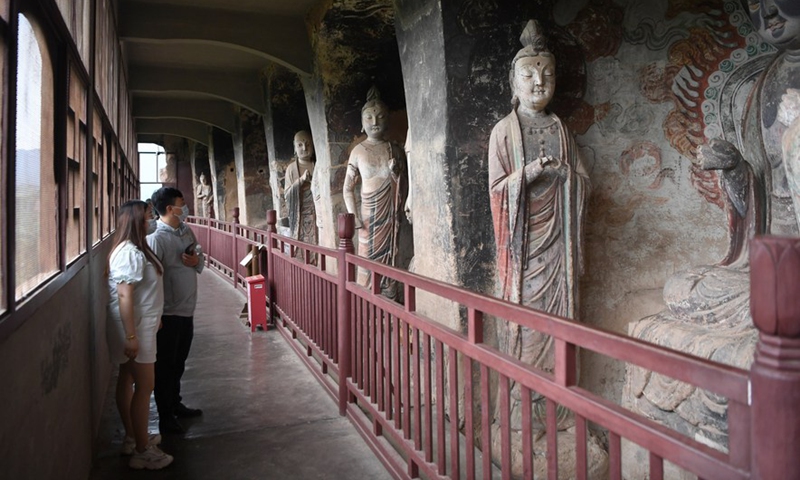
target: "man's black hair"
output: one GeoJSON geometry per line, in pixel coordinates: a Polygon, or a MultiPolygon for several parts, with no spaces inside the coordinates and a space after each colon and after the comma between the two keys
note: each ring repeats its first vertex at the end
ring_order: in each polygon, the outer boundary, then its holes
{"type": "Polygon", "coordinates": [[[154,207],[161,217],[166,214],[166,208],[169,206],[175,205],[175,199],[184,197],[180,190],[172,187],[162,187],[154,192],[151,197],[152,202],[154,207]]]}

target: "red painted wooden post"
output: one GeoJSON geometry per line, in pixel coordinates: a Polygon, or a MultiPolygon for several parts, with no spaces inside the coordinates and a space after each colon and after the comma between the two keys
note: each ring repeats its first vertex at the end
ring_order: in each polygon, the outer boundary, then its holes
{"type": "Polygon", "coordinates": [[[350,297],[346,288],[347,282],[355,279],[355,267],[347,263],[346,255],[354,252],[352,238],[355,230],[353,214],[339,214],[338,219],[339,254],[338,259],[338,340],[339,362],[339,414],[345,417],[348,400],[347,380],[351,375],[351,362],[350,301],[350,297]]]}
{"type": "Polygon", "coordinates": [[[751,386],[752,478],[756,480],[800,479],[800,407],[800,309],[800,239],[780,237],[761,237],[752,240],[750,250],[751,278],[751,311],[754,322],[760,333],[750,374],[751,386]]]}
{"type": "Polygon", "coordinates": [[[275,272],[273,255],[274,237],[276,233],[277,213],[274,209],[267,212],[267,251],[264,257],[266,262],[267,280],[267,293],[269,297],[269,315],[268,322],[274,322],[275,308],[276,300],[275,296],[276,292],[275,283],[275,272]]]}
{"type": "Polygon", "coordinates": [[[239,223],[239,219],[240,211],[239,207],[234,207],[232,212],[233,218],[233,223],[231,227],[232,235],[232,274],[233,286],[236,287],[238,286],[238,266],[239,262],[237,254],[237,226],[239,223]]]}
{"type": "Polygon", "coordinates": [[[206,261],[206,266],[211,265],[211,252],[213,251],[211,247],[211,218],[204,218],[203,222],[206,226],[206,244],[202,247],[206,249],[206,253],[205,257],[206,261]]]}

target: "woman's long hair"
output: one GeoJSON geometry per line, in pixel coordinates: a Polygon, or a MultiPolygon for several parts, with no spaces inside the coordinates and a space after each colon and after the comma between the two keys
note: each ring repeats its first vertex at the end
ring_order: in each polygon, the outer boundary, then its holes
{"type": "Polygon", "coordinates": [[[144,224],[147,207],[147,203],[140,200],[132,200],[123,204],[119,209],[116,232],[114,237],[113,246],[109,255],[109,261],[111,255],[118,246],[125,241],[129,241],[135,245],[156,268],[159,275],[163,274],[163,267],[155,254],[150,248],[146,241],[147,232],[144,224]]]}

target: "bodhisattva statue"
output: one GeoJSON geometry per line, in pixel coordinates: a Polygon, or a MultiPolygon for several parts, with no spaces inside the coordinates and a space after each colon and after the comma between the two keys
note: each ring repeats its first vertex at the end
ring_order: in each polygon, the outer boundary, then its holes
{"type": "MultiPolygon", "coordinates": [[[[526,26],[520,39],[524,46],[513,59],[510,77],[513,96],[511,113],[497,123],[491,133],[488,159],[489,189],[495,234],[498,284],[503,299],[565,318],[579,319],[578,298],[578,278],[583,268],[582,233],[590,184],[573,138],[564,122],[546,108],[554,95],[556,82],[556,59],[548,49],[539,24],[532,19],[526,26]]],[[[546,372],[554,370],[554,349],[552,337],[512,323],[499,326],[500,347],[509,354],[546,372]]],[[[516,384],[511,391],[512,450],[521,456],[521,393],[516,384]]],[[[541,434],[545,427],[545,399],[533,391],[535,429],[541,434]]],[[[572,418],[559,410],[558,430],[571,427],[572,418]]],[[[514,460],[513,472],[521,473],[521,458],[514,460]]],[[[494,429],[499,428],[499,412],[496,412],[494,429]]]]}
{"type": "MultiPolygon", "coordinates": [[[[717,171],[728,221],[729,245],[725,258],[713,265],[698,266],[670,277],[664,287],[664,299],[667,309],[658,314],[633,323],[628,328],[632,336],[701,357],[746,369],[752,363],[757,334],[750,317],[749,294],[750,290],[748,245],[753,236],[763,234],[797,235],[799,223],[792,200],[781,144],[786,127],[778,121],[777,114],[781,96],[789,88],[800,88],[800,9],[796,0],[741,0],[759,36],[781,50],[760,75],[749,94],[742,117],[736,126],[737,138],[713,139],[698,149],[698,158],[703,168],[717,171]]],[[[632,404],[633,408],[689,436],[721,449],[727,449],[727,400],[662,375],[631,366],[628,371],[624,401],[632,404]]]]}
{"type": "Polygon", "coordinates": [[[202,217],[212,217],[213,205],[213,190],[204,173],[200,173],[199,182],[196,188],[196,197],[198,200],[198,215],[202,217]]]}
{"type": "MultiPolygon", "coordinates": [[[[380,99],[374,86],[369,92],[366,104],[362,108],[362,126],[367,138],[353,148],[349,158],[343,189],[344,200],[348,212],[355,214],[355,225],[358,230],[358,255],[395,267],[398,251],[398,234],[407,192],[407,176],[404,152],[400,147],[384,138],[388,125],[389,109],[380,99]],[[355,186],[361,181],[360,209],[356,203],[355,186]]],[[[381,285],[381,291],[386,297],[397,300],[401,297],[396,282],[391,282],[384,278],[381,285]]],[[[362,285],[370,285],[369,272],[359,269],[358,282],[362,285]]]]}
{"type": "Polygon", "coordinates": [[[290,233],[292,237],[307,243],[318,244],[317,219],[312,184],[312,179],[315,165],[314,158],[314,147],[310,133],[306,131],[300,131],[294,137],[294,146],[295,158],[288,166],[285,173],[284,194],[288,214],[290,233]]]}

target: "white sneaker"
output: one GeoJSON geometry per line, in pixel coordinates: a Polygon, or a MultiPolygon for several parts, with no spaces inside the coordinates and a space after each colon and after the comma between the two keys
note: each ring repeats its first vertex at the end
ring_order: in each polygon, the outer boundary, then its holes
{"type": "Polygon", "coordinates": [[[129,462],[129,467],[138,470],[142,469],[157,470],[165,467],[171,464],[173,460],[172,456],[167,454],[162,451],[155,445],[149,445],[144,452],[134,452],[129,462]]]}
{"type": "MultiPolygon", "coordinates": [[[[126,436],[123,442],[121,451],[121,455],[125,456],[132,455],[135,451],[136,442],[134,438],[128,437],[126,436]]],[[[158,445],[161,443],[162,439],[161,435],[157,433],[149,435],[148,445],[158,445]]]]}

